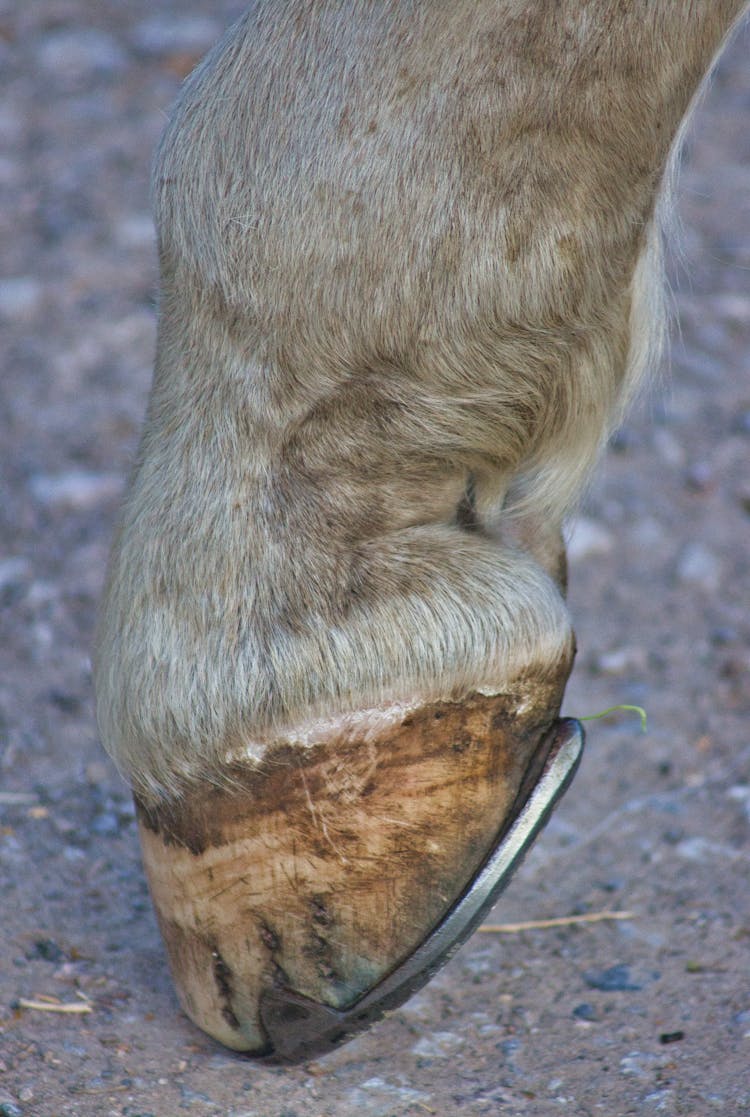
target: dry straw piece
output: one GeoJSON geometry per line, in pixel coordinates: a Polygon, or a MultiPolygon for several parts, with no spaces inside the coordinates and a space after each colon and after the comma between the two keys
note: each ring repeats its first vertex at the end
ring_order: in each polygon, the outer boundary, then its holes
{"type": "Polygon", "coordinates": [[[529,921],[516,923],[498,924],[483,924],[477,930],[486,933],[513,934],[531,930],[555,928],[581,924],[591,924],[611,920],[624,920],[634,918],[634,913],[626,911],[606,911],[594,913],[529,921]]]}
{"type": "Polygon", "coordinates": [[[16,1002],[19,1007],[25,1009],[59,1014],[78,1015],[91,1013],[93,1009],[90,1003],[80,994],[78,995],[82,998],[79,1002],[63,1003],[52,997],[41,996],[36,1000],[20,998],[16,1002]]]}

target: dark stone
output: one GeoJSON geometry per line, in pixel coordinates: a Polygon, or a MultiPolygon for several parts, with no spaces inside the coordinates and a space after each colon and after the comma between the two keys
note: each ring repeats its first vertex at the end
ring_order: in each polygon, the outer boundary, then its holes
{"type": "Polygon", "coordinates": [[[30,958],[40,958],[46,961],[57,963],[63,959],[64,953],[60,946],[50,939],[45,938],[35,941],[32,952],[27,956],[30,958]]]}
{"type": "Polygon", "coordinates": [[[81,699],[77,695],[58,689],[52,689],[48,695],[49,701],[64,713],[75,714],[79,712],[81,708],[81,699]]]}
{"type": "Polygon", "coordinates": [[[624,884],[623,878],[615,877],[609,879],[596,882],[596,886],[605,892],[612,893],[620,890],[624,884]]]}
{"type": "Polygon", "coordinates": [[[643,982],[634,979],[631,974],[630,967],[623,964],[618,964],[606,969],[585,971],[583,975],[584,980],[589,987],[607,992],[622,991],[640,991],[643,987],[643,982]]]}

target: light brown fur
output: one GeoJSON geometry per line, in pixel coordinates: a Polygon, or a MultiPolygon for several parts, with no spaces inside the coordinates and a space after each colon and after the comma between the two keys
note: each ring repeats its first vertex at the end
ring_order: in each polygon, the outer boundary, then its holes
{"type": "Polygon", "coordinates": [[[675,138],[710,63],[744,4],[741,0],[560,0],[307,0],[257,0],[185,84],[157,157],[153,182],[163,278],[156,369],[147,420],[111,563],[98,637],[96,683],[103,742],[144,797],[178,793],[185,780],[213,777],[229,754],[262,755],[266,742],[309,720],[405,700],[431,700],[479,689],[499,692],[528,673],[551,671],[572,653],[572,632],[561,592],[560,529],[609,433],[652,360],[660,337],[659,200],[675,138]]]}

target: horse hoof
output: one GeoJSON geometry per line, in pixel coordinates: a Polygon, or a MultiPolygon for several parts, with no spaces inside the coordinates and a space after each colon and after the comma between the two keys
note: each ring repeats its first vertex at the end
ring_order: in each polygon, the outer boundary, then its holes
{"type": "Polygon", "coordinates": [[[584,739],[577,721],[556,721],[560,687],[547,684],[500,695],[471,694],[461,699],[338,719],[336,733],[322,732],[303,743],[293,737],[268,745],[262,764],[229,763],[217,782],[192,788],[179,799],[155,806],[136,802],[146,872],[180,1001],[186,1013],[204,1031],[230,1048],[295,1061],[323,1053],[393,1009],[428,980],[467,937],[492,904],[573,775],[584,739]]]}

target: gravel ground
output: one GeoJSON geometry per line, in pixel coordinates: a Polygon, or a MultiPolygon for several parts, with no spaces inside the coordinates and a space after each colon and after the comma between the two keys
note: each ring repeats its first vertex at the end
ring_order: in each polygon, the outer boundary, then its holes
{"type": "Polygon", "coordinates": [[[503,922],[626,909],[629,919],[510,934],[478,933],[431,985],[374,1031],[316,1063],[293,1069],[270,1067],[226,1052],[195,1030],[177,1008],[143,878],[128,792],[99,748],[93,719],[89,654],[94,614],[122,483],[134,450],[149,381],[154,335],[155,264],[147,191],[149,158],[180,80],[242,4],[191,0],[0,0],[0,326],[2,330],[0,506],[0,1117],[172,1117],[184,1113],[233,1117],[323,1117],[480,1114],[737,1114],[750,1112],[750,901],[749,578],[750,494],[750,34],[738,34],[690,131],[680,182],[681,253],[672,267],[676,326],[669,378],[616,437],[573,536],[572,604],[581,646],[566,711],[583,715],[623,701],[648,707],[648,735],[629,719],[592,723],[583,767],[562,806],[492,917],[503,922]],[[62,1015],[21,1006],[45,996],[87,1011],[62,1015]]]}

